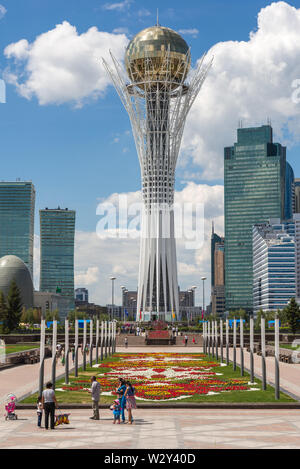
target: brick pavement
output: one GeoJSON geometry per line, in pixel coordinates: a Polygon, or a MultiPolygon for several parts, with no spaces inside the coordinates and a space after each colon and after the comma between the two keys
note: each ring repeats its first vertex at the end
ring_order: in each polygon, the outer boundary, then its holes
{"type": "Polygon", "coordinates": [[[70,425],[58,426],[54,431],[37,428],[36,423],[37,418],[35,411],[26,410],[18,411],[19,420],[6,422],[0,418],[0,448],[51,449],[149,449],[266,449],[300,449],[300,411],[274,410],[188,410],[184,409],[168,410],[138,409],[134,412],[135,422],[131,425],[113,425],[111,412],[107,410],[101,411],[101,421],[88,420],[92,411],[84,410],[71,410],[70,425]]]}

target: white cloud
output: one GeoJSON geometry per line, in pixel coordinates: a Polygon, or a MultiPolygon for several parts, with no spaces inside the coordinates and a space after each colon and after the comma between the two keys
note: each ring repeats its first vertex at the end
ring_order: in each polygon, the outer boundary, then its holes
{"type": "Polygon", "coordinates": [[[151,16],[151,12],[148,10],[144,8],[143,8],[139,10],[138,10],[137,14],[140,18],[145,17],[151,16]]]}
{"type": "MultiPolygon", "coordinates": [[[[121,304],[121,286],[125,285],[128,289],[137,289],[139,262],[139,239],[127,238],[122,239],[113,237],[110,232],[101,240],[95,232],[76,231],[75,240],[75,287],[85,287],[89,289],[90,301],[99,304],[104,305],[111,302],[111,282],[109,278],[112,274],[117,278],[115,291],[116,303],[121,304]]],[[[205,237],[203,246],[196,250],[187,250],[184,238],[176,241],[177,249],[178,270],[179,282],[181,289],[188,289],[193,285],[199,285],[196,296],[197,304],[202,304],[202,288],[200,288],[200,279],[203,274],[208,278],[206,285],[206,300],[209,301],[210,293],[210,243],[211,223],[214,219],[215,231],[221,235],[223,234],[223,186],[212,186],[189,183],[182,190],[175,193],[176,203],[182,203],[194,201],[204,204],[205,218],[205,237]]],[[[39,237],[35,235],[34,252],[34,280],[35,288],[39,289],[39,265],[40,261],[39,242],[39,237]]],[[[141,192],[126,193],[128,200],[128,205],[141,202],[141,192]]],[[[101,202],[117,204],[119,195],[115,193],[101,202]]],[[[99,219],[95,217],[95,225],[99,219]]]]}
{"type": "Polygon", "coordinates": [[[7,12],[6,8],[1,4],[0,5],[0,19],[2,19],[4,17],[7,12]]]}
{"type": "Polygon", "coordinates": [[[99,278],[99,268],[96,266],[92,267],[88,267],[86,270],[82,271],[77,271],[75,274],[75,283],[78,284],[82,285],[83,287],[87,287],[98,282],[99,278]]]}
{"type": "Polygon", "coordinates": [[[128,36],[129,32],[129,31],[127,27],[120,27],[113,29],[112,33],[113,32],[115,34],[127,34],[128,36]]]}
{"type": "Polygon", "coordinates": [[[132,2],[132,0],[124,0],[124,1],[116,3],[107,3],[103,5],[103,9],[105,10],[114,11],[124,11],[124,10],[129,8],[132,2]]]}
{"type": "Polygon", "coordinates": [[[240,119],[244,119],[244,126],[267,123],[267,117],[271,118],[276,140],[291,144],[300,143],[300,105],[293,103],[291,97],[293,90],[291,86],[294,79],[300,78],[300,10],[284,2],[275,2],[259,11],[257,30],[251,33],[248,41],[229,41],[216,44],[208,53],[214,56],[213,66],[188,118],[183,143],[180,164],[186,172],[187,177],[196,170],[192,163],[201,170],[202,180],[213,180],[223,177],[223,146],[231,146],[236,140],[236,129],[240,119]]]}
{"type": "Polygon", "coordinates": [[[200,31],[196,28],[193,28],[189,29],[180,29],[178,32],[181,34],[186,35],[190,35],[194,38],[196,38],[198,36],[199,32],[200,31]]]}
{"type": "MultiPolygon", "coordinates": [[[[236,129],[241,118],[246,125],[266,123],[268,117],[271,118],[275,134],[275,138],[291,145],[300,142],[300,105],[293,103],[291,97],[294,90],[291,85],[294,80],[300,77],[300,10],[284,2],[275,2],[259,11],[257,30],[251,33],[248,41],[229,41],[216,44],[209,52],[209,56],[214,55],[214,64],[200,93],[188,117],[179,164],[186,180],[201,174],[201,180],[215,180],[223,177],[223,148],[228,145],[232,145],[236,138],[236,129]]],[[[95,27],[80,35],[72,25],[65,21],[51,30],[37,37],[31,44],[25,39],[7,46],[5,56],[16,63],[7,73],[6,80],[15,85],[21,95],[29,99],[36,96],[40,104],[47,104],[73,102],[80,107],[87,99],[101,96],[111,83],[101,63],[101,56],[107,57],[108,50],[112,49],[115,56],[121,60],[128,40],[125,34],[112,33],[102,32],[95,27]]],[[[117,9],[128,7],[130,2],[106,3],[106,8],[117,9]]]]}
{"type": "MultiPolygon", "coordinates": [[[[112,233],[108,232],[104,239],[98,238],[95,232],[76,232],[76,238],[75,257],[76,287],[85,286],[79,283],[80,278],[76,273],[85,272],[90,268],[99,267],[97,283],[88,285],[91,301],[102,304],[110,303],[111,293],[111,284],[109,278],[113,273],[117,278],[116,283],[116,302],[121,303],[121,291],[119,287],[123,285],[130,289],[137,289],[139,262],[139,239],[126,238],[122,239],[113,237],[112,233]]],[[[187,202],[195,202],[204,204],[205,223],[204,227],[205,233],[204,244],[200,249],[194,250],[186,249],[186,243],[184,239],[178,239],[176,243],[177,247],[178,272],[181,289],[185,289],[198,284],[197,301],[201,305],[202,290],[200,286],[200,279],[203,274],[208,278],[206,289],[206,298],[209,302],[210,288],[210,243],[211,223],[214,219],[216,233],[223,235],[223,186],[219,185],[213,186],[189,183],[181,190],[176,192],[175,201],[180,204],[187,202]]],[[[141,202],[141,192],[127,193],[128,205],[141,202]]],[[[117,207],[119,194],[115,193],[100,202],[104,203],[112,203],[117,207]]]]}
{"type": "Polygon", "coordinates": [[[79,107],[89,98],[96,98],[104,93],[108,85],[110,85],[110,80],[102,64],[102,57],[109,59],[109,49],[119,60],[123,59],[124,49],[128,41],[126,35],[109,33],[100,31],[95,27],[90,28],[86,33],[78,34],[76,28],[66,21],[53,29],[39,36],[31,43],[24,39],[6,46],[4,53],[8,59],[14,59],[15,69],[6,71],[6,80],[15,85],[22,96],[29,99],[35,96],[41,105],[73,102],[79,107]]]}

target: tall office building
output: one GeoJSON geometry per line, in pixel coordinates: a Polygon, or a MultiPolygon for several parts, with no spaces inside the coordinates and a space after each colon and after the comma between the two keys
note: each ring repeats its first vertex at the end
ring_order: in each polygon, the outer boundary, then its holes
{"type": "Polygon", "coordinates": [[[7,255],[13,255],[19,257],[28,267],[32,276],[33,274],[33,255],[34,233],[35,188],[32,182],[0,182],[0,258],[7,255]]]}
{"type": "Polygon", "coordinates": [[[295,213],[300,213],[300,180],[299,178],[295,178],[294,181],[295,200],[294,214],[295,213]]]}
{"type": "Polygon", "coordinates": [[[293,215],[295,211],[295,183],[294,172],[290,164],[287,161],[286,166],[286,178],[285,199],[285,207],[284,212],[285,210],[284,216],[286,220],[292,219],[293,215]]]}
{"type": "Polygon", "coordinates": [[[61,316],[65,316],[69,310],[74,309],[74,247],[75,225],[75,211],[66,209],[50,209],[40,210],[40,238],[41,242],[40,263],[40,291],[58,293],[70,300],[64,311],[60,311],[61,316]]]}
{"type": "Polygon", "coordinates": [[[85,288],[77,288],[75,291],[75,300],[79,302],[88,303],[89,301],[89,297],[88,290],[85,288]]]}
{"type": "Polygon", "coordinates": [[[214,223],[212,223],[211,243],[211,286],[213,287],[215,284],[215,247],[217,243],[224,243],[224,239],[225,238],[221,237],[214,232],[214,223]]]}
{"type": "Polygon", "coordinates": [[[292,297],[296,297],[296,277],[295,264],[296,260],[295,251],[295,224],[292,220],[283,222],[274,219],[267,223],[254,225],[253,230],[253,303],[254,313],[256,313],[261,309],[264,311],[274,311],[285,308],[292,297]]]}
{"type": "Polygon", "coordinates": [[[242,308],[249,312],[253,311],[253,271],[252,248],[252,228],[254,224],[267,222],[271,218],[285,219],[286,181],[286,148],[277,143],[273,143],[272,129],[270,124],[255,128],[240,128],[237,132],[237,143],[232,147],[225,148],[224,153],[225,160],[224,167],[225,215],[225,284],[226,310],[236,310],[242,308]]]}
{"type": "Polygon", "coordinates": [[[211,244],[211,302],[212,314],[220,316],[225,312],[225,242],[224,238],[217,235],[214,231],[214,226],[212,227],[211,244]]]}
{"type": "Polygon", "coordinates": [[[296,297],[300,299],[300,213],[296,213],[293,215],[293,219],[295,230],[295,244],[296,248],[295,261],[296,281],[296,297]]]}

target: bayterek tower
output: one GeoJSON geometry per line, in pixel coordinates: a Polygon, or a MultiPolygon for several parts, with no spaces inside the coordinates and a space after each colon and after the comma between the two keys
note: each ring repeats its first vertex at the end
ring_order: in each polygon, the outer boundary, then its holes
{"type": "Polygon", "coordinates": [[[129,115],[139,160],[141,172],[143,201],[137,307],[137,320],[150,320],[158,318],[169,321],[179,317],[179,300],[175,236],[174,231],[174,194],[175,170],[185,123],[187,115],[204,81],[211,62],[204,64],[202,58],[195,69],[191,70],[191,57],[189,47],[185,41],[177,32],[157,24],[138,33],[130,42],[125,53],[125,70],[112,55],[113,66],[104,64],[129,115]]]}

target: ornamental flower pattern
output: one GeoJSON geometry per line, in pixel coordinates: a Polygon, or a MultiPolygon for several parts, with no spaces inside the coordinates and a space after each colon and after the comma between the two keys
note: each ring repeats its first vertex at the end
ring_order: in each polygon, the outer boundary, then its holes
{"type": "MultiPolygon", "coordinates": [[[[93,367],[99,371],[97,379],[101,385],[102,393],[116,396],[117,378],[122,377],[130,380],[135,387],[137,399],[155,401],[160,400],[181,399],[197,395],[206,395],[224,392],[250,390],[247,378],[222,379],[222,373],[217,373],[214,369],[222,365],[208,360],[206,355],[200,354],[158,353],[144,353],[142,354],[117,354],[118,361],[112,360],[93,367]]],[[[68,386],[63,387],[63,391],[83,391],[90,388],[90,381],[77,379],[68,386]]]]}

